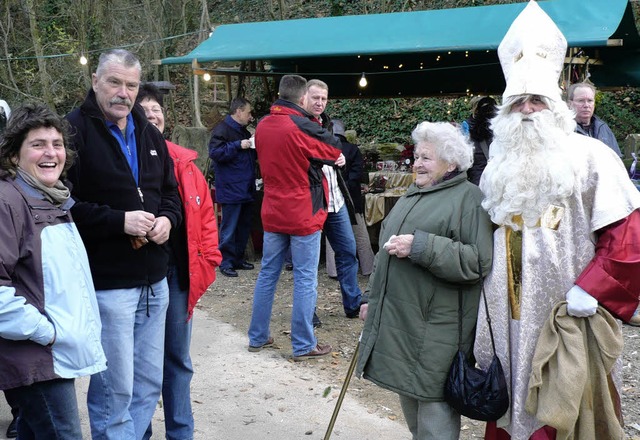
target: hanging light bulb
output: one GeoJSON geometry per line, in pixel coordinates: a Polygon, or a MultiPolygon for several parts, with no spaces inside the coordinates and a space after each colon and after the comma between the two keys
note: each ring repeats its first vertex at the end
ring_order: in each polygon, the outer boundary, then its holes
{"type": "Polygon", "coordinates": [[[86,57],[83,55],[82,54],[79,61],[81,65],[86,65],[88,61],[86,57]]]}
{"type": "Polygon", "coordinates": [[[358,83],[361,88],[362,88],[366,87],[368,83],[366,77],[365,78],[365,73],[363,72],[361,77],[358,83]]]}
{"type": "Polygon", "coordinates": [[[210,81],[211,79],[211,75],[209,73],[205,73],[203,76],[203,80],[206,81],[210,81]]]}

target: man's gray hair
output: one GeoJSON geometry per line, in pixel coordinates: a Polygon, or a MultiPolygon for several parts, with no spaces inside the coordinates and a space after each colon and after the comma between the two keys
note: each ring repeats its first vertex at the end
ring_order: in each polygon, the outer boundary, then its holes
{"type": "Polygon", "coordinates": [[[308,91],[310,87],[315,86],[321,89],[329,91],[329,87],[328,86],[325,82],[318,79],[312,79],[307,82],[307,89],[308,91]]]}
{"type": "Polygon", "coordinates": [[[572,101],[575,93],[576,89],[581,88],[588,88],[592,90],[595,97],[595,95],[597,91],[596,87],[592,84],[587,82],[578,82],[580,83],[575,83],[570,85],[567,91],[567,101],[572,101]]]}
{"type": "Polygon", "coordinates": [[[246,98],[242,97],[235,97],[231,102],[229,110],[229,115],[231,115],[235,114],[238,110],[242,110],[243,109],[248,105],[250,105],[250,103],[246,98]]]}
{"type": "Polygon", "coordinates": [[[101,54],[99,58],[99,62],[96,70],[96,74],[99,78],[103,74],[105,69],[108,64],[120,64],[127,68],[136,68],[140,73],[142,70],[139,59],[132,53],[124,49],[112,49],[101,54]]]}
{"type": "Polygon", "coordinates": [[[412,134],[412,138],[415,144],[424,143],[428,143],[432,145],[436,156],[448,164],[454,164],[459,171],[465,171],[470,168],[473,162],[473,152],[474,148],[463,134],[460,129],[447,122],[429,122],[425,121],[417,125],[412,134]]]}

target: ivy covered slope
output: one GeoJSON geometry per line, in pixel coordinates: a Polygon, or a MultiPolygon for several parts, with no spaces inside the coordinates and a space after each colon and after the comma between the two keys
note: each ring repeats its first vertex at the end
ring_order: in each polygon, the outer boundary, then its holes
{"type": "MultiPolygon", "coordinates": [[[[387,99],[357,100],[330,100],[327,110],[332,117],[342,119],[348,128],[356,130],[360,143],[383,142],[395,142],[403,144],[411,142],[410,135],[413,128],[421,121],[440,121],[461,122],[470,116],[468,98],[440,98],[398,99],[387,99]]],[[[596,114],[608,123],[614,132],[621,146],[627,135],[633,133],[640,133],[640,88],[627,88],[619,91],[598,93],[597,97],[596,114]]],[[[499,102],[501,97],[496,97],[499,102]]]]}

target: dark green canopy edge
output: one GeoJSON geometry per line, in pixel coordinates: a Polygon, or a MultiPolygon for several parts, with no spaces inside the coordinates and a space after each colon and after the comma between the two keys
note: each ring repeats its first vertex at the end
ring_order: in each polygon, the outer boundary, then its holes
{"type": "MultiPolygon", "coordinates": [[[[185,56],[161,59],[161,64],[191,64],[199,68],[225,74],[274,75],[296,73],[309,78],[318,78],[328,82],[332,97],[362,97],[423,96],[489,93],[498,94],[505,88],[496,50],[510,25],[527,3],[512,4],[411,12],[248,23],[218,26],[210,37],[185,56]],[[219,65],[230,61],[243,62],[244,70],[227,70],[219,65]],[[363,72],[369,82],[367,88],[360,88],[357,84],[363,72]],[[257,71],[255,60],[267,63],[267,72],[257,71]]],[[[640,38],[630,2],[626,0],[548,0],[539,3],[563,32],[569,44],[568,60],[577,63],[584,74],[587,61],[591,81],[599,87],[640,86],[640,38]]]]}

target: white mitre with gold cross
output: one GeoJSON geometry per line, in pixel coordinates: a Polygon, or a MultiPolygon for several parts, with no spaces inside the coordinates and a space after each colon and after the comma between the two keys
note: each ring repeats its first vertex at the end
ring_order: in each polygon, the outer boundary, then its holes
{"type": "Polygon", "coordinates": [[[535,1],[531,0],[521,13],[515,19],[508,30],[498,48],[498,54],[506,82],[506,88],[503,94],[503,100],[509,97],[525,94],[538,95],[544,96],[554,101],[561,101],[561,91],[558,84],[560,75],[563,68],[567,46],[567,41],[562,33],[553,21],[540,7],[535,1]]]}

